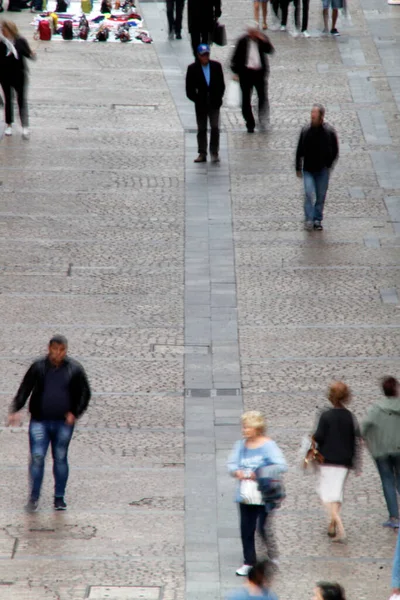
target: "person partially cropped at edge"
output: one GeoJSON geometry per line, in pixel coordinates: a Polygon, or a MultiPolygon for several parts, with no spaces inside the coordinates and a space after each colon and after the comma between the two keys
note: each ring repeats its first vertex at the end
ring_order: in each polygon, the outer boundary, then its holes
{"type": "Polygon", "coordinates": [[[31,512],[37,511],[44,473],[45,460],[49,445],[51,445],[53,460],[53,471],[55,484],[54,505],[55,510],[65,510],[67,506],[64,497],[69,473],[68,456],[68,448],[73,434],[75,422],[87,409],[91,395],[89,383],[82,365],[67,355],[68,343],[63,335],[55,335],[50,340],[47,355],[36,360],[29,368],[10,407],[8,423],[13,426],[20,424],[21,420],[20,412],[29,398],[29,410],[31,417],[29,427],[30,461],[29,471],[30,479],[30,493],[26,511],[31,512]]]}
{"type": "Polygon", "coordinates": [[[305,230],[323,230],[323,211],[329,183],[330,174],[339,156],[339,147],[337,135],[333,127],[324,122],[325,114],[325,108],[319,104],[314,104],[311,111],[311,122],[303,127],[299,137],[296,154],[296,173],[299,178],[303,178],[305,195],[304,200],[305,230]],[[314,195],[316,199],[314,205],[314,195]]]}
{"type": "Polygon", "coordinates": [[[247,576],[251,568],[257,561],[255,546],[255,532],[257,527],[259,533],[267,547],[269,559],[277,563],[278,552],[272,529],[271,518],[272,514],[268,512],[261,498],[257,503],[244,503],[241,494],[241,482],[245,480],[256,480],[256,471],[266,465],[273,465],[274,469],[273,475],[278,477],[288,469],[283,453],[276,443],[266,433],[266,422],[262,414],[257,411],[244,412],[241,419],[243,438],[235,444],[228,461],[228,472],[238,481],[235,499],[239,504],[240,514],[240,524],[244,563],[235,573],[240,576],[247,576]]]}

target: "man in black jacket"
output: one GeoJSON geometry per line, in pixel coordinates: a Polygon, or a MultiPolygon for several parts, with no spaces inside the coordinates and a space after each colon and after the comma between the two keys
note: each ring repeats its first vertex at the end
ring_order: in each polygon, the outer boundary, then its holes
{"type": "Polygon", "coordinates": [[[197,49],[200,44],[208,44],[210,40],[210,35],[214,28],[216,20],[221,16],[221,0],[188,0],[188,28],[191,35],[191,40],[194,57],[196,58],[197,54],[197,49]]]}
{"type": "Polygon", "coordinates": [[[222,68],[219,62],[210,60],[210,50],[209,46],[205,44],[198,45],[197,61],[188,66],[186,77],[186,94],[189,99],[195,103],[196,117],[198,129],[197,139],[198,141],[198,151],[199,155],[194,162],[199,163],[206,162],[207,158],[207,125],[209,119],[211,128],[210,145],[210,150],[212,162],[219,162],[219,116],[225,90],[224,78],[222,68]]]}
{"type": "Polygon", "coordinates": [[[181,33],[182,27],[182,20],[184,5],[184,0],[166,0],[167,10],[167,16],[169,28],[169,39],[173,39],[175,34],[177,40],[183,39],[181,33]]]}
{"type": "Polygon", "coordinates": [[[29,409],[31,416],[29,435],[31,457],[30,464],[30,473],[31,487],[29,500],[26,508],[30,513],[37,509],[43,479],[45,459],[49,445],[51,444],[53,459],[53,470],[55,483],[54,510],[63,510],[67,508],[64,498],[69,471],[67,455],[76,420],[82,415],[87,408],[91,395],[90,387],[83,367],[76,361],[67,356],[67,341],[64,336],[56,335],[51,338],[48,349],[48,355],[35,361],[26,373],[10,408],[9,425],[18,425],[20,421],[20,412],[29,398],[29,409]]]}
{"type": "Polygon", "coordinates": [[[329,125],[324,123],[325,109],[321,104],[314,104],[311,111],[311,123],[303,128],[299,138],[296,155],[296,173],[299,178],[303,177],[305,194],[304,206],[305,220],[305,230],[315,229],[320,230],[324,229],[322,225],[324,204],[329,183],[330,172],[338,158],[339,152],[338,140],[335,130],[329,125]],[[312,200],[316,197],[315,206],[312,200]]]}
{"type": "Polygon", "coordinates": [[[274,48],[267,36],[261,33],[258,28],[256,26],[248,28],[247,34],[240,38],[237,43],[231,62],[231,70],[238,76],[242,93],[242,113],[249,133],[254,133],[255,121],[251,105],[251,99],[254,86],[258,96],[258,112],[260,127],[261,130],[265,130],[265,118],[268,118],[269,112],[268,87],[269,65],[267,54],[273,54],[274,48]]]}

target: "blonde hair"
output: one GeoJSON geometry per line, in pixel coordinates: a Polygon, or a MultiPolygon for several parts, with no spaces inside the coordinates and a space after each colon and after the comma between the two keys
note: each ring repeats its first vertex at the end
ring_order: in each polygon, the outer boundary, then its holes
{"type": "Polygon", "coordinates": [[[18,30],[17,26],[13,21],[7,20],[1,20],[0,23],[1,30],[7,29],[11,34],[13,38],[17,38],[19,33],[18,30]]]}
{"type": "Polygon", "coordinates": [[[248,411],[242,414],[241,420],[242,426],[256,429],[259,435],[265,434],[267,425],[266,421],[264,417],[261,412],[257,411],[248,411]]]}
{"type": "Polygon", "coordinates": [[[345,383],[340,381],[336,381],[331,384],[329,388],[328,394],[328,398],[331,403],[336,407],[346,404],[350,401],[350,389],[345,383]]]}

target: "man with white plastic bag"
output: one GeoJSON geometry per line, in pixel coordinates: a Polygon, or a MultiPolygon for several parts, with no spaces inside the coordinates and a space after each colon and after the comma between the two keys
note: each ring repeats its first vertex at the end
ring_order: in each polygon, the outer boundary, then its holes
{"type": "Polygon", "coordinates": [[[240,108],[241,104],[241,94],[240,85],[237,79],[233,79],[229,82],[226,97],[226,106],[233,109],[240,108]]]}

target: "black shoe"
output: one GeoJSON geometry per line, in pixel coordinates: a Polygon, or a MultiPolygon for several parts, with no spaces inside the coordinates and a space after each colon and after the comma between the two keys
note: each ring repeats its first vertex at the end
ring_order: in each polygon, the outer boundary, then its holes
{"type": "Polygon", "coordinates": [[[168,39],[171,40],[175,39],[174,38],[174,32],[172,31],[170,31],[168,35],[168,39]]]}
{"type": "Polygon", "coordinates": [[[194,160],[194,163],[202,163],[207,161],[207,158],[205,154],[201,154],[201,152],[198,157],[194,160]]]}
{"type": "Polygon", "coordinates": [[[330,32],[332,34],[330,35],[336,36],[340,36],[340,34],[336,28],[332,28],[330,32]]]}
{"type": "Polygon", "coordinates": [[[177,33],[176,34],[176,39],[178,40],[182,40],[182,36],[180,32],[179,32],[177,33]]]}
{"type": "Polygon", "coordinates": [[[216,163],[220,162],[219,154],[217,153],[212,153],[211,156],[211,161],[212,163],[216,163]]]}
{"type": "Polygon", "coordinates": [[[254,127],[247,127],[247,132],[250,133],[254,133],[254,127]]]}
{"type": "Polygon", "coordinates": [[[67,509],[67,505],[63,497],[55,497],[54,500],[54,509],[57,511],[63,511],[67,509]]]}
{"type": "Polygon", "coordinates": [[[323,230],[323,227],[321,222],[319,221],[315,221],[314,224],[314,230],[323,230]]]}
{"type": "Polygon", "coordinates": [[[38,508],[38,500],[37,500],[30,498],[25,506],[25,508],[26,512],[31,513],[35,513],[38,508]]]}

